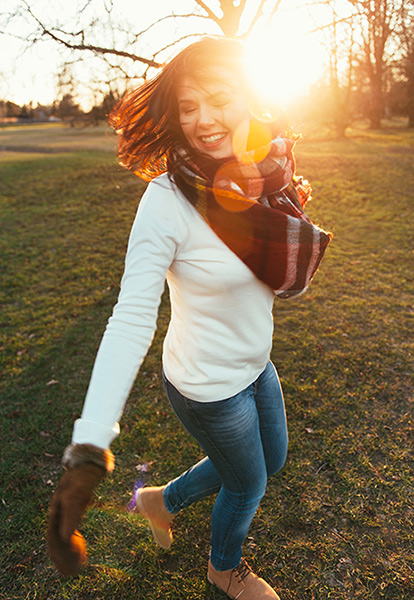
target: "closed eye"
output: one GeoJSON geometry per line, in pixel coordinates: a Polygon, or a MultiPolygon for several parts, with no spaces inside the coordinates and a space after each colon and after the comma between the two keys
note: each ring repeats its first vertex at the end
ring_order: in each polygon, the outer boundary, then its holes
{"type": "Polygon", "coordinates": [[[215,94],[210,97],[210,102],[214,107],[221,108],[231,103],[231,97],[226,94],[225,94],[219,93],[221,94],[215,94]]]}
{"type": "Polygon", "coordinates": [[[182,102],[179,106],[180,113],[184,115],[189,115],[195,112],[197,108],[193,103],[186,102],[182,102]]]}

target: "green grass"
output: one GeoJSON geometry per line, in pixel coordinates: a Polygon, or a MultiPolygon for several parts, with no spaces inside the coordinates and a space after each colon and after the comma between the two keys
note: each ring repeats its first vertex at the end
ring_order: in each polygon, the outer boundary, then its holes
{"type": "Polygon", "coordinates": [[[17,125],[0,128],[0,150],[37,151],[52,153],[68,150],[101,150],[113,152],[116,145],[116,135],[109,126],[82,126],[72,127],[58,123],[51,123],[47,124],[34,124],[25,126],[17,125]]]}
{"type": "MultiPolygon", "coordinates": [[[[135,384],[121,423],[122,433],[112,446],[118,463],[115,473],[102,484],[81,528],[89,543],[90,563],[80,577],[66,580],[58,575],[47,557],[44,537],[47,507],[61,472],[60,457],[70,438],[73,421],[80,413],[97,347],[117,294],[129,229],[144,185],[117,166],[114,155],[100,149],[86,150],[81,135],[70,140],[53,127],[50,139],[42,129],[43,142],[20,128],[13,143],[26,151],[0,153],[1,352],[0,433],[2,441],[0,497],[2,551],[0,557],[0,598],[10,600],[139,600],[224,599],[224,595],[207,584],[205,574],[209,545],[209,516],[213,500],[208,499],[180,514],[175,521],[175,543],[169,552],[155,548],[145,523],[125,510],[140,462],[152,464],[148,481],[157,484],[168,480],[202,456],[198,447],[182,429],[168,407],[160,380],[161,346],[169,315],[168,296],[163,298],[156,337],[135,384]],[[46,152],[50,145],[67,152],[46,152]]],[[[314,220],[335,234],[319,272],[307,293],[296,300],[275,302],[275,331],[273,355],[285,392],[290,434],[289,458],[283,472],[272,479],[245,543],[245,554],[253,566],[279,590],[282,600],[410,600],[414,597],[412,409],[413,405],[413,266],[414,253],[412,215],[414,180],[414,133],[397,129],[371,133],[355,129],[345,141],[302,141],[297,146],[298,170],[312,181],[315,198],[307,211],[314,220]]]]}

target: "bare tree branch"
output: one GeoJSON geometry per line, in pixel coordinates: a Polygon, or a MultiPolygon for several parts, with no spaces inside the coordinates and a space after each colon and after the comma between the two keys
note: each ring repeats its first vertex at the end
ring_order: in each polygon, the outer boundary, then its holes
{"type": "MultiPolygon", "coordinates": [[[[336,25],[342,23],[352,23],[356,15],[360,17],[361,13],[354,13],[354,14],[340,19],[336,19],[335,22],[336,25]]],[[[331,21],[330,23],[325,24],[315,28],[311,30],[309,30],[308,34],[313,34],[330,28],[334,25],[331,21]]]]}
{"type": "Polygon", "coordinates": [[[67,59],[74,60],[71,77],[77,84],[88,86],[88,82],[97,79],[129,80],[139,78],[146,78],[152,69],[160,69],[169,49],[183,41],[205,33],[204,26],[197,27],[197,23],[208,22],[212,24],[208,30],[234,37],[238,36],[242,17],[246,15],[247,7],[252,8],[254,15],[245,26],[251,33],[266,9],[266,16],[275,14],[282,0],[261,0],[251,4],[245,0],[192,0],[194,9],[177,14],[170,10],[160,14],[158,19],[142,26],[142,31],[138,31],[118,14],[116,0],[79,0],[79,7],[64,23],[59,21],[59,14],[48,11],[43,12],[42,2],[37,0],[16,0],[8,11],[0,11],[1,30],[20,41],[20,45],[27,51],[40,42],[54,43],[55,47],[63,50],[61,62],[67,59]],[[154,47],[155,36],[150,36],[159,24],[161,30],[167,23],[175,25],[167,29],[162,48],[154,47]],[[199,19],[193,29],[183,24],[185,19],[189,20],[194,18],[199,19]],[[79,69],[79,63],[84,60],[86,69],[79,69]],[[89,75],[87,70],[93,70],[93,74],[89,75]]]}
{"type": "MultiPolygon", "coordinates": [[[[247,30],[242,36],[242,38],[246,38],[249,36],[260,17],[263,13],[263,8],[266,1],[267,0],[261,0],[260,4],[247,30]]],[[[278,4],[280,4],[280,0],[279,0],[278,4]]]]}
{"type": "MultiPolygon", "coordinates": [[[[232,37],[236,37],[239,30],[241,19],[246,7],[247,0],[241,0],[237,3],[232,0],[219,0],[219,5],[222,13],[221,17],[215,12],[202,0],[194,0],[197,5],[205,11],[209,19],[218,25],[222,32],[227,36],[232,37]]],[[[248,32],[239,37],[246,37],[252,30],[257,21],[263,13],[263,8],[265,4],[266,0],[260,0],[260,4],[256,11],[253,25],[250,26],[248,32]]],[[[276,4],[279,5],[282,0],[277,0],[276,4]]]]}
{"type": "Polygon", "coordinates": [[[197,4],[204,10],[205,10],[209,18],[220,26],[220,18],[207,6],[203,0],[195,0],[196,4],[197,4]]]}
{"type": "Polygon", "coordinates": [[[269,16],[269,21],[270,21],[279,9],[280,5],[282,0],[276,0],[276,2],[269,16]]]}
{"type": "Polygon", "coordinates": [[[187,39],[191,37],[198,37],[201,35],[198,33],[190,33],[192,34],[187,34],[177,39],[160,49],[155,52],[153,56],[154,58],[159,54],[168,49],[174,46],[185,39],[187,39]]]}
{"type": "Polygon", "coordinates": [[[44,33],[54,40],[60,43],[69,49],[76,50],[84,50],[93,52],[99,54],[108,54],[123,57],[146,64],[150,67],[157,68],[162,68],[162,63],[128,52],[121,50],[114,49],[85,44],[72,44],[60,38],[47,29],[44,29],[44,33]]]}
{"type": "Polygon", "coordinates": [[[19,34],[12,33],[8,31],[2,30],[0,30],[0,35],[4,35],[22,41],[28,41],[27,37],[18,35],[19,34]]]}
{"type": "Polygon", "coordinates": [[[210,20],[210,16],[198,14],[191,13],[186,14],[169,14],[165,16],[160,18],[152,23],[145,29],[139,32],[135,36],[135,42],[141,35],[145,34],[161,22],[173,18],[175,19],[180,18],[191,18],[195,17],[210,20]]]}
{"type": "Polygon", "coordinates": [[[94,45],[85,44],[83,43],[79,44],[71,43],[59,37],[46,27],[34,14],[31,9],[26,0],[23,0],[28,12],[40,27],[42,31],[43,35],[45,35],[69,49],[74,50],[84,50],[93,52],[99,54],[110,54],[123,57],[146,64],[148,67],[160,68],[162,64],[150,59],[125,51],[112,48],[106,48],[94,45]]]}

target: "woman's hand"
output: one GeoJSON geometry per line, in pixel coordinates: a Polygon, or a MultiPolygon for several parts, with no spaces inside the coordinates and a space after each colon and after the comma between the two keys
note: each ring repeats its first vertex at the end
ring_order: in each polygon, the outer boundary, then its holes
{"type": "Polygon", "coordinates": [[[70,446],[65,453],[63,461],[68,470],[64,474],[52,499],[49,513],[47,539],[48,552],[57,569],[64,575],[77,575],[87,559],[86,542],[78,530],[79,525],[88,505],[92,500],[94,490],[107,473],[113,469],[113,454],[108,450],[103,450],[85,443],[85,445],[70,446]]]}

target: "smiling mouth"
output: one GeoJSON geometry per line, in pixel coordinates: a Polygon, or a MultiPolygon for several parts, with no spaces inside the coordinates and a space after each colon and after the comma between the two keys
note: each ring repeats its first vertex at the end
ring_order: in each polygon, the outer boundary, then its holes
{"type": "Polygon", "coordinates": [[[214,134],[207,136],[200,136],[200,139],[203,144],[208,145],[214,145],[219,143],[227,134],[228,133],[216,133],[218,134],[214,134]]]}

